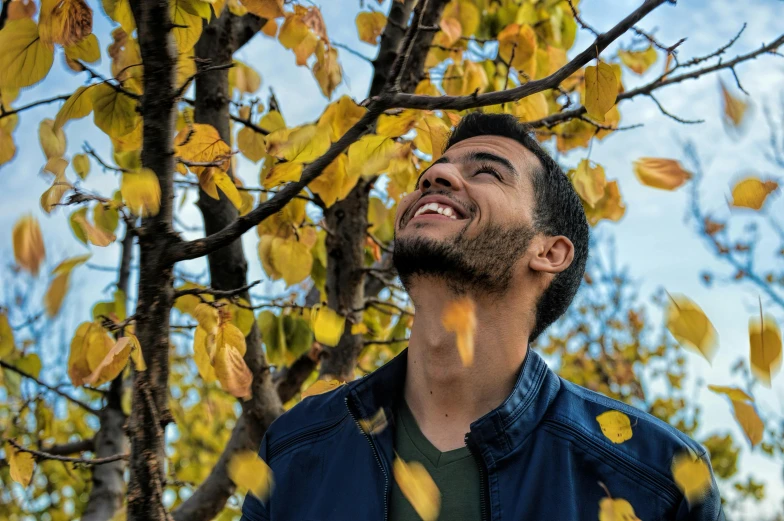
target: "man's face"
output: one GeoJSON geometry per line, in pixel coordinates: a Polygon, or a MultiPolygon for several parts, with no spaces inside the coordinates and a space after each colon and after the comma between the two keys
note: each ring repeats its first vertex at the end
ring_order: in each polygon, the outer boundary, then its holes
{"type": "Polygon", "coordinates": [[[532,224],[534,205],[532,174],[539,165],[538,159],[518,141],[500,136],[488,135],[469,138],[454,145],[420,176],[416,190],[401,200],[396,216],[394,262],[403,283],[408,287],[416,275],[446,279],[454,289],[460,292],[472,289],[488,292],[503,292],[510,283],[514,266],[525,253],[534,235],[532,224]]]}

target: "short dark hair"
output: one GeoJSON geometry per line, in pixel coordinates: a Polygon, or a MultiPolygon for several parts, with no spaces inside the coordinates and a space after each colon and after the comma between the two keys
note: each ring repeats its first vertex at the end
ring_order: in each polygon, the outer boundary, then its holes
{"type": "Polygon", "coordinates": [[[590,230],[581,201],[572,184],[557,162],[544,150],[532,135],[532,129],[520,122],[514,116],[507,114],[472,112],[463,117],[451,133],[445,148],[472,137],[487,135],[495,135],[510,138],[520,143],[537,157],[541,165],[532,174],[535,205],[533,215],[533,227],[536,232],[551,236],[562,235],[570,239],[574,246],[574,259],[567,269],[557,274],[537,302],[535,326],[529,338],[531,343],[567,310],[583,280],[588,253],[590,230]]]}

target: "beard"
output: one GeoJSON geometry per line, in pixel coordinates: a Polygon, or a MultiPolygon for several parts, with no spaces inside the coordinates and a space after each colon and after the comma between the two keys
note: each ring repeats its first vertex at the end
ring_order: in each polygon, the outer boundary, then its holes
{"type": "Polygon", "coordinates": [[[415,278],[430,278],[445,281],[450,290],[459,295],[475,291],[485,293],[504,294],[510,286],[516,262],[523,256],[535,234],[532,226],[522,225],[510,228],[503,228],[498,225],[488,225],[477,237],[467,238],[465,228],[452,238],[437,240],[422,236],[395,238],[393,257],[393,262],[404,287],[409,293],[415,278]]]}

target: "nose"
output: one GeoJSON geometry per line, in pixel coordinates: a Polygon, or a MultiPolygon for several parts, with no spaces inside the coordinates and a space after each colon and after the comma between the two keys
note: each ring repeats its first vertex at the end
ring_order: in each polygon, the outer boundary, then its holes
{"type": "Polygon", "coordinates": [[[462,183],[462,177],[455,165],[447,163],[437,163],[426,170],[421,177],[419,189],[422,192],[430,190],[437,190],[441,188],[447,188],[455,191],[461,189],[462,183]]]}

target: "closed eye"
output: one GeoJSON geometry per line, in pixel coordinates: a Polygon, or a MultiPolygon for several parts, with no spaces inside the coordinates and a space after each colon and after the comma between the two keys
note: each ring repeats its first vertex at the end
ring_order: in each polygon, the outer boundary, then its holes
{"type": "Polygon", "coordinates": [[[488,164],[482,164],[476,171],[475,175],[478,175],[484,173],[490,174],[500,180],[501,176],[495,168],[488,164]]]}

